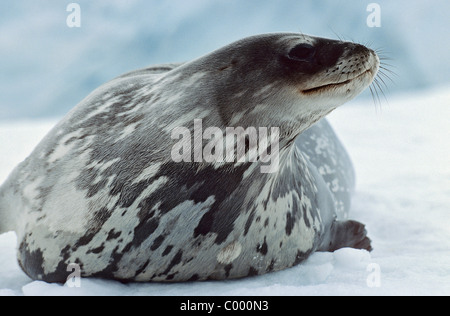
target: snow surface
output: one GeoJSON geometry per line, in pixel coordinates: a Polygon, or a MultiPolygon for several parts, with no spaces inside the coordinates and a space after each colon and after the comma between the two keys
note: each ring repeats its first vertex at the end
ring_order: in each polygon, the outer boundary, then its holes
{"type": "Polygon", "coordinates": [[[77,0],[81,8],[81,28],[70,28],[65,24],[69,13],[65,10],[70,1],[52,0],[41,1],[22,0],[18,1],[0,1],[0,119],[45,117],[51,115],[63,115],[89,93],[103,83],[126,72],[152,64],[191,60],[243,37],[270,32],[303,32],[310,35],[356,41],[380,50],[380,55],[393,59],[387,61],[398,75],[391,90],[412,89],[450,82],[450,41],[448,40],[450,0],[425,0],[276,0],[169,0],[115,0],[101,1],[77,0]],[[367,5],[372,2],[379,3],[381,10],[381,27],[371,28],[367,26],[367,5]]]}
{"type": "MultiPolygon", "coordinates": [[[[418,93],[408,93],[394,96],[380,106],[360,101],[355,101],[338,109],[328,117],[353,158],[357,176],[357,186],[350,217],[365,223],[374,248],[372,252],[346,248],[330,253],[315,253],[306,262],[290,269],[261,276],[238,280],[174,284],[124,284],[114,281],[82,278],[79,288],[30,280],[20,269],[15,259],[16,236],[12,232],[0,235],[0,295],[218,295],[445,295],[450,294],[450,86],[418,93]]],[[[0,123],[0,184],[17,163],[26,157],[35,145],[55,123],[55,121],[20,121],[0,123]]]]}

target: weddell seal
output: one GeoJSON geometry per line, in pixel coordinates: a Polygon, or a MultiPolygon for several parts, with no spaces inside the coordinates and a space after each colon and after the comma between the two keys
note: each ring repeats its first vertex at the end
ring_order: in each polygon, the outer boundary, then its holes
{"type": "Polygon", "coordinates": [[[239,278],[287,268],[300,263],[315,251],[332,251],[342,247],[372,249],[363,224],[347,219],[354,176],[350,160],[329,124],[323,117],[338,106],[353,98],[370,85],[379,68],[379,59],[374,51],[358,44],[290,33],[274,33],[245,38],[190,62],[155,66],[128,73],[103,85],[91,93],[51,130],[27,159],[15,169],[0,189],[0,232],[15,231],[18,238],[17,258],[21,267],[31,278],[51,282],[66,282],[68,264],[79,264],[82,277],[96,277],[130,281],[183,281],[239,278]],[[256,142],[248,131],[253,128],[276,137],[256,142]],[[237,150],[225,143],[231,138],[245,141],[243,156],[237,150]],[[221,160],[198,159],[204,153],[223,153],[221,160]],[[229,127],[241,127],[245,131],[222,137],[229,127]],[[200,121],[204,134],[194,131],[200,121]],[[235,157],[233,162],[222,157],[235,157]],[[277,160],[267,158],[276,154],[277,160]]]}

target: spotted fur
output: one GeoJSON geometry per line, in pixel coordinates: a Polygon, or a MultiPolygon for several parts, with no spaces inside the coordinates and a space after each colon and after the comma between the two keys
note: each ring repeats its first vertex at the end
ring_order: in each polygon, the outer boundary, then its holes
{"type": "Polygon", "coordinates": [[[25,272],[33,279],[64,283],[68,275],[66,269],[69,263],[79,263],[83,277],[97,277],[131,281],[178,281],[237,278],[279,270],[298,264],[316,250],[332,250],[346,246],[371,249],[362,224],[345,220],[349,208],[353,179],[351,163],[344,149],[325,119],[319,120],[341,104],[351,99],[369,85],[378,68],[378,59],[374,52],[360,45],[296,34],[268,34],[243,39],[188,63],[155,66],[125,74],[96,89],[55,126],[28,158],[17,167],[0,189],[0,231],[15,230],[18,237],[18,261],[25,272]],[[185,126],[192,130],[194,119],[203,119],[203,127],[216,126],[223,130],[228,126],[280,127],[280,169],[275,173],[260,173],[261,161],[240,163],[177,163],[171,160],[170,151],[173,144],[170,134],[174,127],[185,126]]]}

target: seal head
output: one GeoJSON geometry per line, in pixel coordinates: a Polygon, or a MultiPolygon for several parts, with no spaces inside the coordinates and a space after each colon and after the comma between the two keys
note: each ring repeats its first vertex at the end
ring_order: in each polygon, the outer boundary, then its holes
{"type": "MultiPolygon", "coordinates": [[[[370,242],[361,223],[346,220],[353,183],[353,170],[347,154],[327,122],[320,119],[338,106],[353,98],[370,84],[378,69],[379,61],[375,53],[361,45],[291,33],[261,35],[243,39],[190,62],[149,67],[120,76],[93,91],[50,131],[29,157],[15,169],[0,189],[0,231],[15,230],[18,237],[18,261],[31,278],[51,282],[65,282],[68,264],[78,264],[84,277],[99,277],[133,281],[178,281],[235,278],[283,269],[299,263],[315,251],[351,247],[370,249],[370,242]],[[218,145],[223,139],[214,136],[234,126],[247,131],[251,128],[278,128],[278,167],[275,172],[261,173],[262,153],[271,143],[246,143],[245,156],[256,152],[256,161],[196,161],[196,155],[211,144],[218,145]],[[184,138],[179,148],[195,148],[179,163],[173,159],[174,145],[173,131],[179,127],[184,138]],[[198,135],[194,127],[200,120],[205,133],[198,135]],[[211,141],[198,147],[196,141],[203,138],[211,141]]],[[[238,158],[235,147],[224,147],[226,154],[238,158]]],[[[235,134],[237,138],[248,139],[249,133],[235,134]]]]}

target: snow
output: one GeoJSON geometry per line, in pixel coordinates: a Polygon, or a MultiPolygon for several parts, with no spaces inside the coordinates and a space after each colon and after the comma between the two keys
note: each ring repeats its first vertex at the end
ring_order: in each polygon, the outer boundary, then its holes
{"type": "MultiPolygon", "coordinates": [[[[0,235],[0,295],[66,295],[70,296],[87,295],[271,295],[450,295],[450,124],[450,86],[394,95],[378,106],[359,98],[333,112],[329,118],[353,159],[357,176],[357,185],[350,217],[365,223],[374,248],[371,252],[346,248],[330,253],[316,253],[303,263],[290,269],[261,276],[236,280],[173,284],[144,284],[136,283],[124,284],[115,281],[81,278],[79,287],[70,287],[70,281],[64,285],[33,281],[21,271],[15,259],[16,236],[12,232],[0,235]]],[[[27,156],[33,147],[56,122],[50,120],[36,121],[0,122],[0,184],[15,165],[27,156]]]]}

